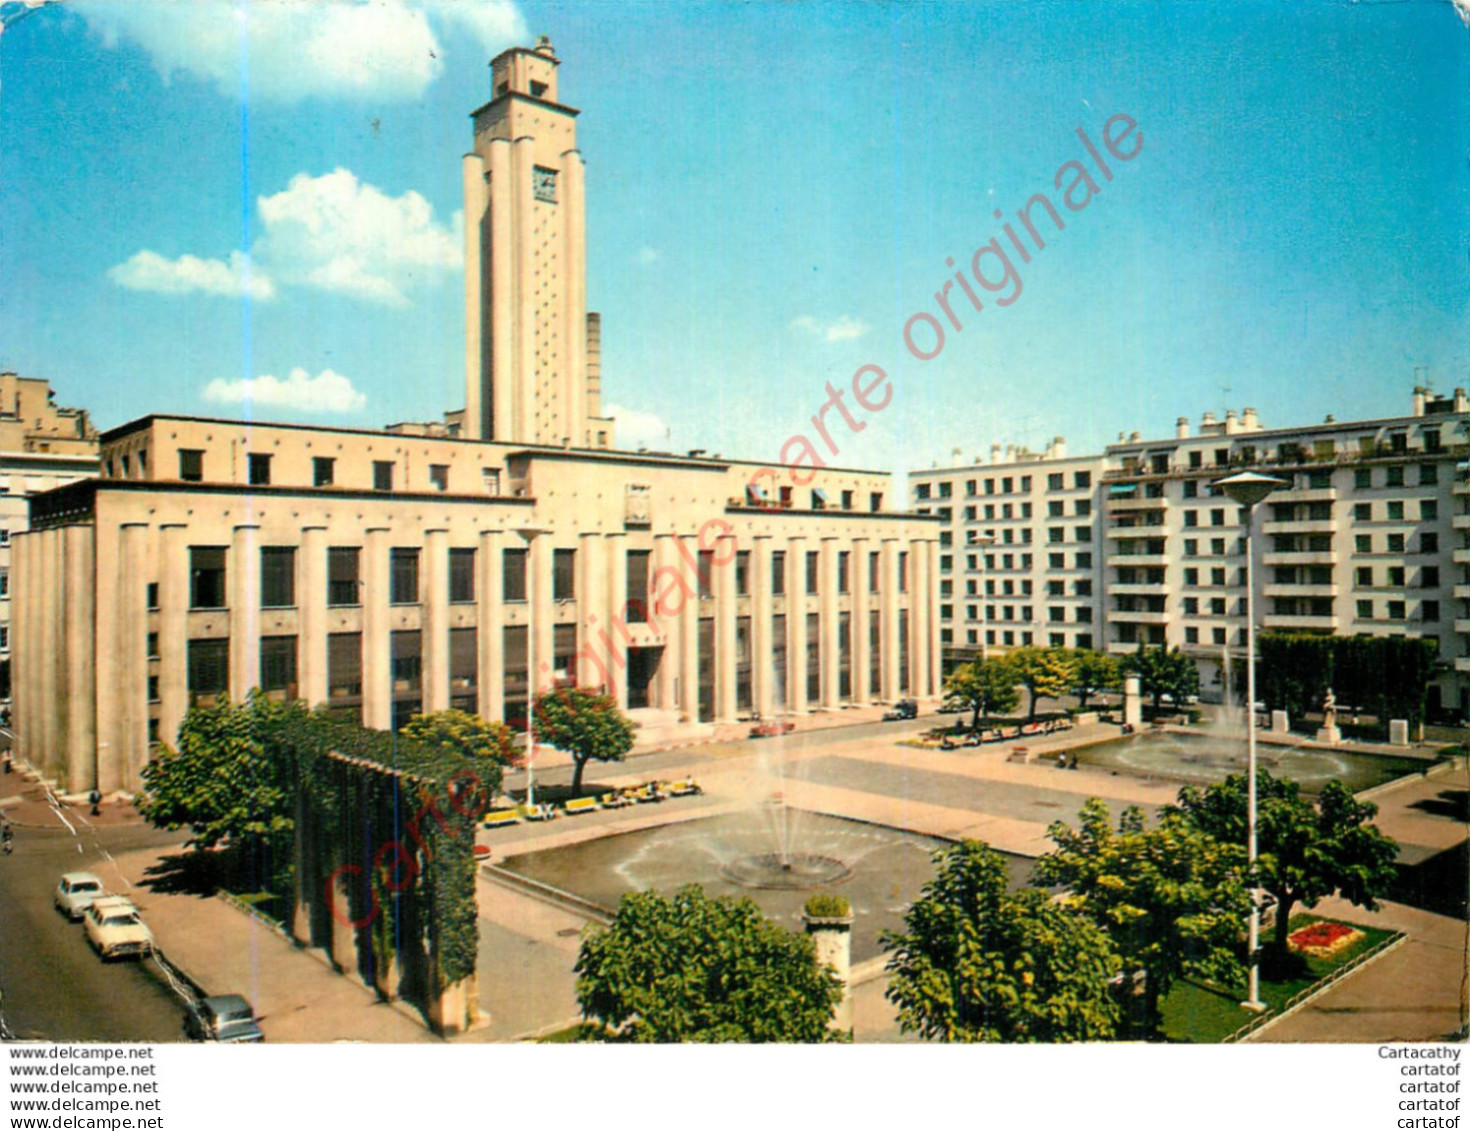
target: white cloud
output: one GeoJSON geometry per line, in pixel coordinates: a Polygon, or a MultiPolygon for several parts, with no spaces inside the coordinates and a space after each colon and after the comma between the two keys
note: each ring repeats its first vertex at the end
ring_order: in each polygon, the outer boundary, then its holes
{"type": "Polygon", "coordinates": [[[834,322],[823,324],[808,314],[794,318],[790,324],[790,328],[807,332],[831,342],[850,340],[862,337],[869,332],[870,326],[860,320],[847,315],[839,316],[834,322]]]}
{"type": "Polygon", "coordinates": [[[405,290],[463,267],[462,214],[456,212],[448,227],[435,221],[432,205],[416,191],[392,198],[372,185],[360,183],[350,171],[340,168],[319,178],[299,173],[282,192],[258,200],[263,233],[255,248],[255,257],[268,265],[284,280],[391,305],[406,305],[405,290]]]}
{"type": "Polygon", "coordinates": [[[115,0],[78,0],[75,7],[102,35],[108,47],[129,41],[145,50],[165,82],[182,73],[211,84],[225,97],[293,103],[309,97],[413,100],[443,73],[445,53],[434,25],[453,43],[465,34],[474,38],[478,51],[489,54],[528,39],[525,25],[512,0],[313,0],[309,3],[268,0],[191,0],[172,3],[119,3],[115,0]]]}
{"type": "Polygon", "coordinates": [[[217,259],[205,259],[186,254],[172,261],[145,248],[123,263],[113,267],[106,273],[114,282],[126,289],[166,294],[182,294],[196,291],[230,297],[248,297],[257,300],[268,300],[275,297],[274,285],[268,274],[257,268],[239,250],[231,253],[228,262],[217,259]]]}
{"type": "Polygon", "coordinates": [[[635,257],[636,262],[640,265],[645,266],[649,266],[659,261],[661,254],[657,249],[645,246],[638,251],[635,257]]]}
{"type": "Polygon", "coordinates": [[[604,409],[605,414],[615,420],[615,441],[623,449],[668,440],[671,431],[669,425],[657,414],[609,404],[604,409]]]}
{"type": "Polygon", "coordinates": [[[327,368],[313,378],[305,370],[298,367],[291,370],[289,376],[283,380],[271,375],[231,380],[215,379],[206,386],[202,394],[204,400],[212,403],[292,409],[310,413],[353,413],[361,411],[366,406],[367,396],[355,389],[348,378],[327,368]]]}
{"type": "Polygon", "coordinates": [[[438,222],[428,201],[414,190],[394,198],[341,168],[319,177],[299,173],[282,192],[258,198],[261,235],[249,257],[235,250],[227,262],[187,255],[171,262],[147,249],[108,271],[109,278],[125,288],[171,294],[199,292],[266,299],[274,296],[277,285],[295,285],[336,292],[384,305],[407,306],[407,292],[463,267],[462,214],[457,211],[447,225],[438,222]]]}

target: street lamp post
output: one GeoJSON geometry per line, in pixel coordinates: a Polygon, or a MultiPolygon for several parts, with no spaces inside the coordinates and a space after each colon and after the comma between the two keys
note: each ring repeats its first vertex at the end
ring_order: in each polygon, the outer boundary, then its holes
{"type": "Polygon", "coordinates": [[[1257,821],[1257,766],[1254,591],[1253,578],[1252,531],[1254,508],[1273,491],[1287,485],[1287,481],[1253,472],[1241,472],[1217,481],[1212,485],[1245,509],[1245,572],[1247,655],[1248,863],[1251,882],[1248,952],[1249,994],[1242,1007],[1255,1012],[1262,1012],[1266,1007],[1259,997],[1259,943],[1262,895],[1256,873],[1258,854],[1257,821]]]}
{"type": "Polygon", "coordinates": [[[542,527],[525,526],[517,529],[517,533],[525,540],[527,547],[525,569],[527,615],[527,704],[525,724],[526,748],[526,804],[534,808],[534,734],[533,729],[535,654],[535,572],[533,566],[533,545],[536,537],[549,531],[542,527]]]}
{"type": "Polygon", "coordinates": [[[978,559],[981,563],[980,578],[980,607],[982,611],[980,633],[980,658],[982,662],[988,659],[988,642],[989,624],[988,605],[984,603],[986,596],[984,582],[989,578],[989,570],[986,553],[996,545],[997,540],[993,533],[988,532],[983,534],[973,534],[968,546],[976,547],[979,551],[978,559]]]}

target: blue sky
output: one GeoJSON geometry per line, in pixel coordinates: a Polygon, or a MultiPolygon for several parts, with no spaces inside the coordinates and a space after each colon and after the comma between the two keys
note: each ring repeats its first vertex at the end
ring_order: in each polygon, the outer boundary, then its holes
{"type": "Polygon", "coordinates": [[[436,416],[463,403],[460,155],[470,146],[468,112],[489,98],[488,58],[503,47],[549,33],[562,60],[561,98],[576,108],[588,172],[589,305],[604,314],[604,396],[626,412],[621,439],[768,460],[862,364],[884,367],[896,394],[858,436],[839,428],[836,463],[901,469],[1065,434],[1072,453],[1095,451],[1122,431],[1170,435],[1176,417],[1254,405],[1268,426],[1405,413],[1418,369],[1441,391],[1470,382],[1470,282],[1467,276],[1470,31],[1452,3],[782,3],[280,2],[68,0],[37,9],[0,34],[0,366],[51,380],[62,403],[88,406],[104,428],[155,410],[366,426],[436,416]],[[1116,113],[1136,120],[1144,145],[1019,269],[1024,289],[1011,305],[953,306],[963,323],[933,360],[919,361],[904,347],[904,326],[964,264],[1038,191],[1060,198],[1052,179],[1116,113]]]}

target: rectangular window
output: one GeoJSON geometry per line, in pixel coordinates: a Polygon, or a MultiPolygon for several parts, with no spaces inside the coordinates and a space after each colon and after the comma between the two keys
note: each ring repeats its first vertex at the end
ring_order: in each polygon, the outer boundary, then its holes
{"type": "Polygon", "coordinates": [[[771,558],[771,591],[774,596],[782,596],[785,592],[785,585],[786,555],[784,551],[773,551],[771,558]]]}
{"type": "MultiPolygon", "coordinates": [[[[1421,464],[1419,470],[1419,485],[1435,485],[1438,481],[1438,470],[1437,465],[1431,463],[1421,464]]],[[[1435,433],[1436,439],[1436,446],[1433,450],[1438,450],[1438,433],[1435,433]]]]}
{"type": "Polygon", "coordinates": [[[626,608],[625,619],[627,623],[643,624],[648,622],[648,613],[650,552],[645,550],[629,550],[626,556],[626,608]]]}
{"type": "Polygon", "coordinates": [[[1354,520],[1366,522],[1372,520],[1372,504],[1367,502],[1354,504],[1353,513],[1354,520]]]}
{"type": "Polygon", "coordinates": [[[1390,521],[1402,521],[1404,518],[1404,502],[1401,500],[1392,500],[1387,503],[1387,519],[1390,521]]]}
{"type": "Polygon", "coordinates": [[[179,479],[184,481],[199,482],[203,480],[203,450],[185,449],[180,449],[178,453],[179,461],[179,479]]]}
{"type": "Polygon", "coordinates": [[[297,691],[297,637],[293,635],[262,637],[260,641],[260,666],[259,687],[266,692],[284,692],[287,698],[295,698],[297,691]]]}
{"type": "Polygon", "coordinates": [[[198,609],[223,609],[226,604],[226,547],[191,547],[191,607],[198,609]]]}
{"type": "Polygon", "coordinates": [[[1405,612],[1406,606],[1404,601],[1389,601],[1387,604],[1387,619],[1391,621],[1403,621],[1405,618],[1405,612]]]}
{"type": "Polygon", "coordinates": [[[271,481],[271,455],[267,454],[250,453],[248,457],[248,480],[250,485],[269,485],[271,481]]]}
{"type": "Polygon", "coordinates": [[[805,591],[808,595],[817,593],[819,588],[820,564],[820,552],[808,551],[805,557],[805,591]]]}
{"type": "Polygon", "coordinates": [[[1362,587],[1372,587],[1374,583],[1373,578],[1373,568],[1368,566],[1358,567],[1355,572],[1355,584],[1362,587]]]}
{"type": "Polygon", "coordinates": [[[188,641],[188,689],[191,695],[210,697],[227,693],[229,684],[229,667],[228,663],[229,639],[197,639],[188,641]]]}
{"type": "Polygon", "coordinates": [[[837,590],[839,594],[845,594],[849,592],[849,576],[851,553],[846,551],[839,551],[837,565],[837,590]]]}
{"type": "Polygon", "coordinates": [[[1385,485],[1388,487],[1402,487],[1405,483],[1404,469],[1402,465],[1390,467],[1386,469],[1386,480],[1385,485]]]}
{"type": "Polygon", "coordinates": [[[748,596],[750,581],[750,551],[737,551],[735,562],[735,591],[737,596],[748,596]]]}
{"type": "Polygon", "coordinates": [[[576,598],[575,568],[576,564],[576,549],[554,549],[553,554],[553,601],[570,601],[576,598]]]}
{"type": "Polygon", "coordinates": [[[1354,487],[1357,489],[1368,489],[1372,487],[1372,473],[1370,468],[1356,468],[1354,471],[1354,487]]]}
{"type": "Polygon", "coordinates": [[[1363,600],[1361,599],[1356,602],[1356,615],[1359,620],[1369,620],[1373,619],[1373,602],[1370,600],[1363,600]]]}
{"type": "Polygon", "coordinates": [[[381,492],[391,492],[393,488],[393,474],[394,466],[392,461],[373,461],[373,476],[374,490],[381,492]]]}
{"type": "Polygon", "coordinates": [[[1085,489],[1091,487],[1091,472],[1083,470],[1074,472],[1074,487],[1078,489],[1085,489]]]}
{"type": "Polygon", "coordinates": [[[1421,619],[1425,622],[1438,622],[1440,619],[1440,606],[1438,601],[1431,600],[1421,601],[1421,619]]]}
{"type": "Polygon", "coordinates": [[[1419,552],[1425,554],[1438,553],[1438,532],[1426,531],[1420,534],[1420,541],[1419,552]]]}
{"type": "Polygon", "coordinates": [[[393,631],[390,635],[390,654],[392,689],[392,726],[399,729],[422,710],[422,634],[419,630],[393,631]]]}
{"type": "Polygon", "coordinates": [[[360,604],[360,547],[330,547],[328,551],[328,606],[355,606],[360,604]]]}
{"type": "Polygon", "coordinates": [[[518,548],[507,548],[502,551],[502,601],[507,602],[526,602],[527,550],[518,548]]]}
{"type": "Polygon", "coordinates": [[[1405,549],[1405,535],[1402,533],[1391,533],[1387,535],[1387,550],[1391,553],[1402,553],[1405,549]]]}
{"type": "Polygon", "coordinates": [[[1361,534],[1355,536],[1355,553],[1372,553],[1372,540],[1371,535],[1361,534]]]}
{"type": "Polygon", "coordinates": [[[898,589],[900,593],[908,593],[908,565],[909,555],[907,551],[898,553],[898,589]]]}
{"type": "Polygon", "coordinates": [[[477,630],[473,627],[450,629],[449,667],[450,683],[450,707],[473,714],[478,713],[477,675],[478,671],[477,630]]]}
{"type": "Polygon", "coordinates": [[[868,591],[875,593],[881,589],[881,555],[877,552],[870,552],[868,558],[868,591]]]}
{"type": "Polygon", "coordinates": [[[476,600],[475,578],[476,556],[477,552],[475,548],[450,548],[449,553],[449,602],[454,603],[470,603],[476,600]]]}
{"type": "Polygon", "coordinates": [[[448,486],[449,466],[442,464],[430,464],[429,469],[429,475],[430,483],[436,491],[447,492],[448,486]]]}
{"type": "Polygon", "coordinates": [[[313,457],[312,463],[313,467],[313,484],[317,487],[330,486],[334,484],[334,471],[335,459],[330,457],[313,457]]]}
{"type": "Polygon", "coordinates": [[[711,600],[713,596],[714,557],[714,551],[699,551],[698,556],[697,572],[698,594],[701,600],[711,600]]]}
{"type": "Polygon", "coordinates": [[[294,547],[262,547],[261,552],[261,608],[287,608],[295,605],[294,592],[296,551],[294,547]]]}
{"type": "Polygon", "coordinates": [[[391,579],[390,592],[390,603],[395,604],[417,604],[420,599],[420,585],[419,574],[420,552],[418,548],[393,548],[390,554],[391,579]]]}
{"type": "Polygon", "coordinates": [[[346,708],[360,718],[362,687],[361,633],[334,633],[328,635],[328,706],[334,708],[346,708]]]}
{"type": "Polygon", "coordinates": [[[148,610],[155,610],[159,608],[159,600],[160,588],[157,582],[147,583],[146,590],[146,602],[148,610]]]}
{"type": "Polygon", "coordinates": [[[1422,521],[1435,521],[1438,517],[1438,510],[1437,501],[1432,499],[1426,499],[1420,501],[1420,517],[1422,521]]]}

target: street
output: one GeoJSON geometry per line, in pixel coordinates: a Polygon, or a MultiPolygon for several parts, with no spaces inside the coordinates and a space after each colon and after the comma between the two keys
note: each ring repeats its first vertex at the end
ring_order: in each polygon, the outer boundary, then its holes
{"type": "MultiPolygon", "coordinates": [[[[139,825],[97,828],[78,819],[78,809],[67,813],[78,834],[74,836],[53,816],[55,827],[16,827],[13,855],[0,858],[0,988],[3,992],[6,1025],[20,1039],[115,1041],[181,1041],[182,1000],[154,961],[101,962],[86,942],[81,923],[68,923],[52,906],[52,892],[62,872],[80,870],[95,872],[113,892],[130,893],[102,853],[175,843],[180,836],[139,825]]],[[[147,891],[135,893],[146,920],[147,891]]]]}

